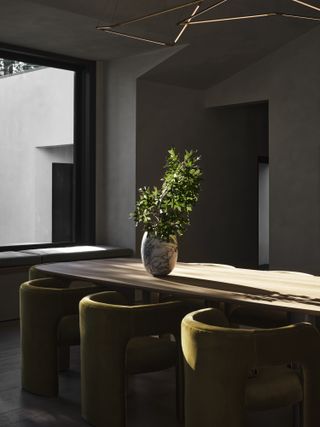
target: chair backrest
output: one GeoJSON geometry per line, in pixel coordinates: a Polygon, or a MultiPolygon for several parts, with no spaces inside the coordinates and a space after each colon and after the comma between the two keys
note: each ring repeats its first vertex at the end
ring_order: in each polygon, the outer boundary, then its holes
{"type": "Polygon", "coordinates": [[[97,291],[97,286],[90,283],[86,284],[84,281],[82,287],[70,287],[71,281],[60,280],[59,278],[39,278],[22,283],[20,287],[20,314],[22,318],[25,315],[29,316],[33,312],[37,319],[40,315],[39,311],[43,311],[43,318],[51,317],[55,313],[54,317],[60,317],[61,315],[74,314],[78,314],[78,305],[81,298],[91,293],[91,288],[93,293],[97,291]],[[27,313],[24,312],[24,307],[26,307],[27,313]]]}
{"type": "Polygon", "coordinates": [[[53,396],[58,393],[58,364],[57,351],[62,336],[65,344],[77,341],[79,330],[78,324],[79,302],[84,296],[97,291],[97,287],[83,282],[83,288],[70,288],[71,280],[62,280],[53,278],[40,278],[23,283],[20,287],[20,313],[22,361],[21,365],[22,377],[22,384],[25,389],[40,395],[53,396]]]}
{"type": "MultiPolygon", "coordinates": [[[[180,347],[180,327],[182,318],[190,309],[188,302],[170,301],[145,305],[128,305],[118,292],[104,292],[88,296],[82,299],[80,303],[81,366],[82,415],[93,425],[125,426],[126,408],[125,398],[126,390],[125,381],[126,363],[128,355],[127,351],[130,340],[135,337],[164,334],[168,333],[175,335],[177,347],[180,347]]],[[[146,356],[143,351],[140,356],[143,362],[146,356]]],[[[181,361],[181,352],[178,352],[178,357],[181,361]]]]}
{"type": "Polygon", "coordinates": [[[188,303],[177,301],[168,301],[154,304],[132,305],[128,305],[122,295],[115,291],[109,291],[87,296],[80,301],[80,312],[82,317],[86,317],[87,319],[99,316],[99,312],[103,313],[106,324],[106,328],[113,328],[116,323],[119,337],[120,331],[124,334],[125,340],[135,336],[140,336],[156,334],[169,333],[180,336],[180,324],[183,317],[188,311],[188,303]]]}
{"type": "MultiPolygon", "coordinates": [[[[291,362],[296,362],[303,367],[304,383],[304,427],[315,427],[320,424],[320,334],[309,324],[303,323],[272,329],[239,329],[229,328],[227,320],[222,313],[210,308],[188,314],[182,321],[182,345],[185,361],[186,385],[186,399],[195,400],[194,393],[202,389],[204,394],[209,394],[217,406],[221,408],[228,404],[234,413],[234,419],[240,418],[244,408],[245,390],[248,374],[253,368],[271,365],[281,365],[291,362]]],[[[231,425],[242,425],[239,420],[239,424],[231,425]]]]}

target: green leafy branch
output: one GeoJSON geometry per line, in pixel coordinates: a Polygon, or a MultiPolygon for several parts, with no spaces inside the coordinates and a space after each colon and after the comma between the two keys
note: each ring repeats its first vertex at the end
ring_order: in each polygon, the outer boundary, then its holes
{"type": "Polygon", "coordinates": [[[136,203],[136,209],[131,215],[137,225],[141,224],[145,230],[151,235],[161,240],[170,241],[171,236],[182,236],[190,222],[190,214],[199,197],[200,186],[200,182],[202,178],[202,172],[199,166],[200,157],[195,150],[186,150],[182,160],[173,147],[168,152],[167,160],[166,160],[164,177],[161,179],[162,185],[160,189],[156,188],[144,187],[139,189],[139,198],[136,203]]]}

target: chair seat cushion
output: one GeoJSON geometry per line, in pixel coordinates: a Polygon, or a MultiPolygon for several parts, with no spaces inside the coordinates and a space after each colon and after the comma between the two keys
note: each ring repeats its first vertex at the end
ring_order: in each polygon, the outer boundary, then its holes
{"type": "Polygon", "coordinates": [[[245,402],[248,409],[258,411],[287,406],[296,404],[303,399],[303,390],[299,374],[296,370],[282,366],[261,368],[255,377],[249,378],[247,382],[245,402]]]}
{"type": "Polygon", "coordinates": [[[127,347],[127,372],[130,374],[149,372],[166,369],[175,365],[177,360],[177,350],[175,342],[170,341],[168,338],[160,338],[148,336],[149,337],[135,337],[130,340],[127,347]]]}

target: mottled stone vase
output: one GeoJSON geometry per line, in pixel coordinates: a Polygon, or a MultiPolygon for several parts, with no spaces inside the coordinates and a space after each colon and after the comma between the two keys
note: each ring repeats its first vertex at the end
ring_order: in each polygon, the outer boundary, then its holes
{"type": "Polygon", "coordinates": [[[154,276],[164,276],[169,274],[174,268],[177,261],[178,255],[178,249],[177,240],[175,236],[171,237],[170,242],[160,240],[156,238],[149,236],[147,232],[145,232],[142,239],[141,248],[141,255],[144,266],[147,271],[154,276]]]}

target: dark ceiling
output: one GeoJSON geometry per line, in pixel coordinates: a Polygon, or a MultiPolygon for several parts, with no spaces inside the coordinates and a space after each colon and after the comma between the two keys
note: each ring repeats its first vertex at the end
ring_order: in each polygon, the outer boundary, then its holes
{"type": "MultiPolygon", "coordinates": [[[[0,42],[7,43],[94,60],[107,60],[159,49],[170,49],[135,40],[123,38],[97,31],[95,27],[99,24],[107,24],[138,16],[182,3],[188,0],[28,0],[0,0],[0,42]]],[[[313,28],[316,22],[280,17],[273,17],[254,20],[190,26],[179,42],[186,46],[144,76],[149,79],[171,84],[201,89],[208,87],[230,76],[313,28]]],[[[289,0],[228,0],[224,5],[201,16],[201,19],[248,14],[262,13],[272,11],[303,14],[311,16],[320,16],[320,12],[305,8],[289,0]]],[[[194,8],[189,7],[169,14],[121,27],[121,30],[143,36],[168,41],[173,40],[181,27],[177,27],[176,22],[188,16],[194,8]]],[[[201,9],[211,4],[213,0],[203,0],[201,9]]],[[[308,0],[313,4],[319,6],[319,0],[308,0]]]]}

